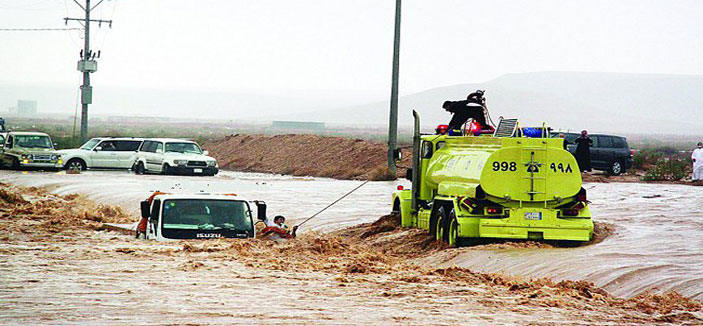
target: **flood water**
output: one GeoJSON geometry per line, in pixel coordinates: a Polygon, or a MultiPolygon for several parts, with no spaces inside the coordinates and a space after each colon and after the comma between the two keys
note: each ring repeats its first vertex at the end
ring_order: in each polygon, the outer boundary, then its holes
{"type": "MultiPolygon", "coordinates": [[[[584,185],[592,202],[591,209],[595,220],[615,224],[616,232],[601,243],[577,248],[535,249],[506,249],[458,248],[450,255],[438,255],[427,263],[439,266],[459,266],[486,272],[500,272],[527,277],[547,277],[555,279],[589,280],[618,296],[631,296],[649,290],[664,291],[673,290],[698,300],[703,299],[703,187],[629,183],[592,183],[584,185]]],[[[144,176],[121,172],[89,172],[78,175],[68,175],[61,173],[0,171],[0,181],[27,186],[52,186],[53,191],[60,194],[81,193],[98,202],[122,206],[137,215],[138,203],[155,190],[170,192],[233,192],[250,200],[265,200],[269,205],[269,215],[286,215],[293,226],[357,186],[362,182],[228,172],[223,172],[215,177],[144,176]]],[[[406,182],[371,182],[305,225],[303,231],[329,231],[364,222],[372,221],[390,211],[390,195],[397,185],[406,182]]]]}

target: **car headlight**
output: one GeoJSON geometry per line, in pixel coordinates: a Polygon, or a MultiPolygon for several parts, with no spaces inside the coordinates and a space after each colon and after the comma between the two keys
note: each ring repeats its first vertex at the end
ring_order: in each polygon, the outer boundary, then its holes
{"type": "Polygon", "coordinates": [[[177,165],[185,165],[187,164],[187,160],[174,160],[174,164],[177,165]]]}
{"type": "Polygon", "coordinates": [[[210,167],[215,167],[217,162],[215,161],[207,161],[207,165],[210,167]]]}
{"type": "Polygon", "coordinates": [[[30,160],[32,159],[32,155],[24,154],[22,154],[21,157],[23,160],[30,160]]]}
{"type": "Polygon", "coordinates": [[[58,155],[52,155],[51,158],[51,160],[57,160],[61,157],[58,155]]]}

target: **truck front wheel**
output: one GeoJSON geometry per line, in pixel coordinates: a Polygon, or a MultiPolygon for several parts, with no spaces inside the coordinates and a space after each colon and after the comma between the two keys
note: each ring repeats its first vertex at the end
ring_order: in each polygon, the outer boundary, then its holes
{"type": "Polygon", "coordinates": [[[402,215],[400,206],[400,202],[397,198],[394,202],[393,207],[391,214],[394,215],[395,215],[395,221],[397,222],[398,226],[402,226],[402,215]]]}

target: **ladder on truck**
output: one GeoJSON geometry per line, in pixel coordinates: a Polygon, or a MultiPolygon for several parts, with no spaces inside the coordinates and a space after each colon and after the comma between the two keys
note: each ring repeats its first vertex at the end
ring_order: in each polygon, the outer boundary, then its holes
{"type": "MultiPolygon", "coordinates": [[[[537,138],[541,140],[541,145],[521,146],[520,153],[520,162],[522,167],[525,168],[529,175],[522,178],[529,182],[529,188],[525,193],[530,196],[530,201],[534,201],[535,195],[545,195],[544,204],[546,209],[548,200],[546,196],[547,187],[546,172],[545,170],[549,161],[548,143],[543,140],[549,138],[549,132],[544,123],[543,122],[541,138],[537,138]],[[537,159],[540,153],[543,154],[540,163],[537,159]],[[541,187],[537,184],[541,182],[541,187]]],[[[525,137],[524,132],[521,137],[525,137]]]]}
{"type": "Polygon", "coordinates": [[[493,137],[514,137],[516,133],[518,125],[518,119],[505,119],[501,117],[498,126],[494,132],[493,137]]]}

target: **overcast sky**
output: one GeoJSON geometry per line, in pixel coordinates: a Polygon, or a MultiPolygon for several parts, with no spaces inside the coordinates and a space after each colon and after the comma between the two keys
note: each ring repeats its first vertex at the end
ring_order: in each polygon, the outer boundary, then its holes
{"type": "MultiPolygon", "coordinates": [[[[246,0],[107,0],[93,12],[93,18],[114,19],[113,27],[93,25],[91,41],[95,50],[103,50],[98,72],[91,77],[96,88],[105,85],[172,89],[279,92],[284,95],[333,92],[369,96],[387,96],[390,87],[394,0],[246,0]]],[[[538,71],[592,71],[646,73],[703,74],[703,37],[701,25],[703,1],[613,1],[568,1],[404,0],[403,4],[401,64],[401,93],[406,94],[444,85],[484,81],[506,73],[538,71]]],[[[80,75],[75,66],[82,44],[81,31],[10,32],[0,31],[0,81],[80,84],[80,75]]],[[[33,28],[64,27],[62,17],[81,17],[81,12],[72,0],[0,0],[0,28],[33,28]]],[[[74,22],[67,27],[80,27],[74,22]]]]}

